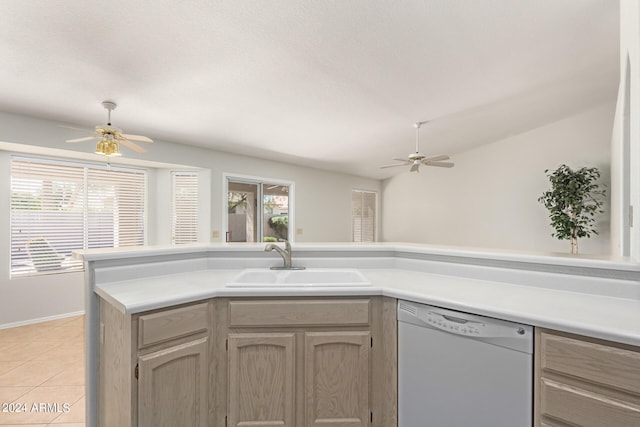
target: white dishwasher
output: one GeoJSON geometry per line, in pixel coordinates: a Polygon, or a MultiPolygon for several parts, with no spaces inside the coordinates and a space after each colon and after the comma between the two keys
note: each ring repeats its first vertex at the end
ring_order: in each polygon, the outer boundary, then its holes
{"type": "Polygon", "coordinates": [[[398,389],[399,427],[532,427],[533,371],[533,330],[531,326],[399,300],[398,305],[398,389]]]}

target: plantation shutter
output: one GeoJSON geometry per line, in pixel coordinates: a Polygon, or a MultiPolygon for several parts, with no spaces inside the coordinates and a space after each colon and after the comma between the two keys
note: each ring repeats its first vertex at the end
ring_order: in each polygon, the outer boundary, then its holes
{"type": "Polygon", "coordinates": [[[356,190],[352,190],[352,242],[375,242],[376,210],[376,198],[377,194],[375,192],[356,190]]]}
{"type": "Polygon", "coordinates": [[[55,273],[82,270],[82,262],[72,258],[72,251],[85,249],[144,245],[145,231],[146,172],[137,170],[106,169],[100,166],[73,164],[54,160],[30,159],[14,157],[11,162],[11,277],[55,273]]]}
{"type": "Polygon", "coordinates": [[[198,238],[197,234],[198,230],[198,177],[196,173],[190,172],[174,172],[172,175],[173,197],[172,210],[172,244],[183,244],[197,242],[198,238]]]}

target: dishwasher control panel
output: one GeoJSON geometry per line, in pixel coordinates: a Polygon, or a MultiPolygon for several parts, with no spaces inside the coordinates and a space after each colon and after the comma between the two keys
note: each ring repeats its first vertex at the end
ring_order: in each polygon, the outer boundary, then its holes
{"type": "Polygon", "coordinates": [[[398,322],[404,322],[431,329],[445,332],[449,334],[463,336],[495,345],[506,347],[529,353],[533,351],[533,327],[529,325],[516,323],[499,319],[422,304],[402,300],[398,300],[398,322]]]}
{"type": "Polygon", "coordinates": [[[484,336],[486,332],[490,332],[487,324],[483,322],[468,320],[457,317],[440,314],[432,311],[425,310],[420,313],[419,317],[427,323],[439,329],[447,330],[461,335],[484,336]]]}

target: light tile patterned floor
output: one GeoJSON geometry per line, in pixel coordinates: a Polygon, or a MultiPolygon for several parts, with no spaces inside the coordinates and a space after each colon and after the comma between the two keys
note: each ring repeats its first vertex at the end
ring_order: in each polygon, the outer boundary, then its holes
{"type": "Polygon", "coordinates": [[[84,399],[85,393],[84,360],[84,316],[79,316],[20,327],[0,330],[0,427],[85,427],[85,416],[84,399]],[[23,412],[16,411],[23,408],[23,412]]]}

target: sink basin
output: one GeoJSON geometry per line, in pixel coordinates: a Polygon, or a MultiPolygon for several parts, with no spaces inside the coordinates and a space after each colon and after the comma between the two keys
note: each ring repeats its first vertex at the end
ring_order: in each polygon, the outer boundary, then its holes
{"type": "Polygon", "coordinates": [[[371,286],[371,284],[361,272],[355,269],[335,268],[313,268],[301,270],[281,270],[259,269],[247,269],[242,272],[229,283],[225,286],[232,287],[330,287],[371,286]]]}

